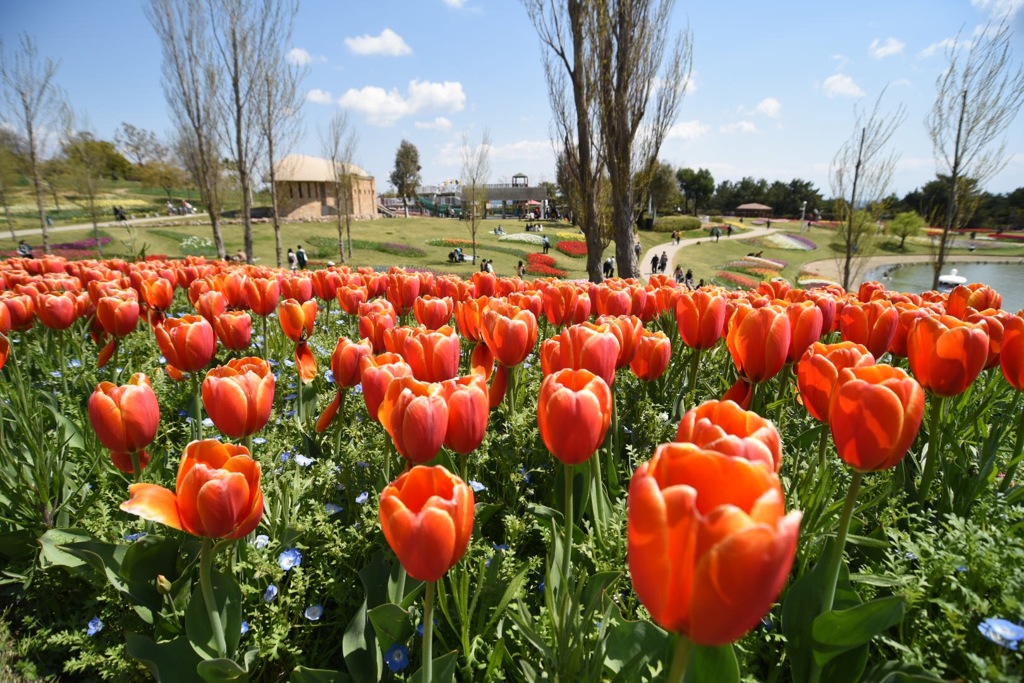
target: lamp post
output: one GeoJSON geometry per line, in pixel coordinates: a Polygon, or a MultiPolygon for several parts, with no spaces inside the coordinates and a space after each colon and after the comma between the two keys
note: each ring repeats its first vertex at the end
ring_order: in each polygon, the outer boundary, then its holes
{"type": "Polygon", "coordinates": [[[807,204],[806,200],[802,201],[801,216],[801,232],[805,231],[807,228],[804,223],[805,216],[807,204]]]}

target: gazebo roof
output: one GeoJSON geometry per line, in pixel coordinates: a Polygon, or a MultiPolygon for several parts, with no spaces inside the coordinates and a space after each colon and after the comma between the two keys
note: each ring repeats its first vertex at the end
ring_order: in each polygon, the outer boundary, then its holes
{"type": "MultiPolygon", "coordinates": [[[[331,166],[331,160],[297,154],[292,154],[281,159],[275,166],[275,174],[277,182],[332,182],[335,176],[331,166]]],[[[344,168],[348,175],[369,177],[365,170],[352,164],[339,164],[344,168]]]]}
{"type": "Polygon", "coordinates": [[[768,210],[772,210],[772,207],[763,204],[757,203],[746,203],[748,204],[743,204],[737,207],[737,210],[756,210],[761,211],[768,210]]]}

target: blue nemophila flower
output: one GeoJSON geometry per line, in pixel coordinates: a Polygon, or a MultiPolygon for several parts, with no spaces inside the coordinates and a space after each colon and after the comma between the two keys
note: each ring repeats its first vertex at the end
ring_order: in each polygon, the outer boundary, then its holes
{"type": "Polygon", "coordinates": [[[341,512],[343,508],[341,506],[331,503],[325,503],[325,509],[328,515],[333,515],[341,512]]]}
{"type": "MultiPolygon", "coordinates": [[[[417,632],[419,637],[422,638],[424,634],[424,623],[421,619],[417,627],[417,632]]],[[[435,626],[439,623],[437,617],[433,618],[432,617],[432,621],[435,626]]]]}
{"type": "Polygon", "coordinates": [[[389,670],[394,673],[400,672],[406,669],[409,664],[408,648],[404,645],[400,643],[394,643],[386,652],[384,656],[385,662],[389,670]]]}
{"type": "Polygon", "coordinates": [[[360,505],[366,503],[369,497],[368,492],[364,491],[355,498],[355,502],[360,505]]]}
{"type": "Polygon", "coordinates": [[[273,584],[269,584],[264,593],[263,598],[265,602],[271,602],[276,599],[279,592],[278,588],[273,584]]]}
{"type": "Polygon", "coordinates": [[[470,480],[469,484],[474,493],[478,493],[482,491],[486,490],[486,486],[478,481],[474,480],[470,480]]]}
{"type": "Polygon", "coordinates": [[[214,424],[211,418],[207,417],[203,419],[202,424],[205,427],[209,427],[213,428],[214,424]]]}
{"type": "Polygon", "coordinates": [[[288,418],[294,417],[297,413],[297,411],[293,409],[291,410],[285,411],[284,415],[287,419],[288,418]]]}
{"type": "Polygon", "coordinates": [[[254,542],[254,546],[258,549],[262,549],[266,548],[269,544],[269,536],[265,534],[260,534],[255,537],[254,542]]]}
{"type": "Polygon", "coordinates": [[[912,552],[907,551],[904,556],[906,560],[910,562],[914,562],[918,560],[918,556],[912,552]]]}
{"type": "Polygon", "coordinates": [[[965,573],[968,571],[968,567],[965,565],[961,565],[957,567],[956,566],[955,571],[959,573],[965,573]]]}
{"type": "Polygon", "coordinates": [[[360,469],[365,469],[369,467],[369,463],[364,461],[357,461],[356,463],[357,467],[362,468],[360,469]]]}
{"type": "Polygon", "coordinates": [[[505,544],[492,544],[492,548],[496,551],[502,552],[509,551],[510,549],[509,545],[505,544]]]}
{"type": "Polygon", "coordinates": [[[89,637],[93,637],[102,630],[104,626],[102,622],[99,617],[94,617],[88,622],[87,629],[87,634],[89,637]]]}
{"type": "Polygon", "coordinates": [[[1004,619],[991,617],[982,621],[977,627],[984,637],[996,644],[1009,649],[1014,650],[1018,650],[1018,641],[1024,639],[1024,627],[1004,619]]]}
{"type": "Polygon", "coordinates": [[[271,367],[276,367],[278,366],[278,362],[276,360],[272,359],[268,359],[268,362],[271,367]]]}
{"type": "Polygon", "coordinates": [[[124,540],[129,542],[133,542],[147,535],[145,531],[131,534],[124,536],[124,540]]]}
{"type": "Polygon", "coordinates": [[[304,612],[304,616],[307,620],[314,621],[318,621],[322,617],[324,610],[320,603],[310,606],[308,606],[304,612]]]}
{"type": "Polygon", "coordinates": [[[82,362],[78,359],[72,359],[68,362],[68,366],[72,368],[79,368],[82,366],[82,362]]]}
{"type": "Polygon", "coordinates": [[[288,462],[291,457],[291,453],[290,451],[286,451],[281,454],[280,458],[281,462],[288,462]]]}
{"type": "Polygon", "coordinates": [[[250,629],[250,626],[248,622],[243,620],[241,623],[241,635],[245,635],[250,629]]]}
{"type": "Polygon", "coordinates": [[[161,355],[158,360],[160,364],[166,364],[167,360],[165,356],[161,355]]]}
{"type": "Polygon", "coordinates": [[[280,568],[285,571],[288,571],[293,568],[300,566],[302,561],[302,553],[296,548],[288,548],[279,555],[278,562],[280,568]]]}
{"type": "Polygon", "coordinates": [[[289,368],[294,367],[294,361],[293,361],[289,359],[285,359],[284,361],[284,365],[289,368]]]}
{"type": "Polygon", "coordinates": [[[284,401],[292,401],[296,399],[297,397],[297,393],[293,392],[288,394],[284,396],[284,401]]]}
{"type": "Polygon", "coordinates": [[[254,438],[253,439],[253,443],[257,445],[261,445],[267,442],[266,438],[260,437],[256,437],[254,438]]]}
{"type": "Polygon", "coordinates": [[[181,409],[177,412],[178,417],[188,417],[188,411],[183,409],[181,409]]]}
{"type": "Polygon", "coordinates": [[[542,594],[544,594],[546,586],[546,582],[545,581],[541,581],[538,586],[538,591],[542,594]]]}
{"type": "Polygon", "coordinates": [[[352,393],[359,395],[363,394],[363,388],[360,382],[353,387],[352,388],[352,393]]]}
{"type": "Polygon", "coordinates": [[[311,465],[315,462],[315,459],[310,457],[303,454],[297,454],[294,456],[294,460],[297,465],[301,467],[307,467],[311,465]]]}
{"type": "Polygon", "coordinates": [[[324,377],[327,382],[333,384],[335,383],[335,377],[332,369],[327,369],[324,374],[324,377]]]}
{"type": "Polygon", "coordinates": [[[62,373],[58,370],[50,371],[50,375],[55,378],[60,378],[62,377],[62,373]]]}
{"type": "Polygon", "coordinates": [[[521,465],[518,470],[521,475],[526,483],[531,483],[531,475],[529,471],[527,471],[524,465],[521,465]]]}

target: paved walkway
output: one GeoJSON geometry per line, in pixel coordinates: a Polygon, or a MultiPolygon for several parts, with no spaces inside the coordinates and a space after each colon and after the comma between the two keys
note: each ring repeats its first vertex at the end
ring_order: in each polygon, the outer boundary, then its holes
{"type": "MultiPolygon", "coordinates": [[[[657,245],[645,252],[639,264],[642,278],[648,277],[652,274],[649,269],[653,257],[665,252],[668,258],[668,266],[664,274],[671,275],[676,254],[681,249],[703,243],[714,242],[714,238],[710,236],[705,236],[698,238],[682,239],[678,245],[671,242],[657,245]]],[[[734,231],[731,237],[722,236],[720,240],[744,240],[758,237],[772,233],[771,229],[765,227],[745,228],[743,232],[738,232],[739,228],[734,224],[734,231]]]]}
{"type": "MultiPolygon", "coordinates": [[[[97,223],[97,228],[116,227],[132,227],[140,225],[165,223],[182,225],[184,220],[199,219],[205,220],[206,214],[202,212],[185,216],[159,216],[147,218],[140,218],[123,221],[101,221],[97,223]]],[[[93,223],[87,223],[56,226],[50,227],[48,231],[50,234],[80,230],[93,230],[93,223]]],[[[33,236],[41,236],[42,232],[40,228],[32,228],[15,230],[15,235],[18,239],[33,236]]],[[[10,236],[10,231],[2,231],[0,236],[10,236]]]]}

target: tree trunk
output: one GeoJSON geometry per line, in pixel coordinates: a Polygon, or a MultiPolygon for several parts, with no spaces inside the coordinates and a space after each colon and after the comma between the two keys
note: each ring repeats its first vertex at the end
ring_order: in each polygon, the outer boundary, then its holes
{"type": "Polygon", "coordinates": [[[866,132],[866,127],[862,132],[854,174],[849,212],[848,229],[846,243],[846,250],[843,271],[843,288],[849,291],[852,275],[852,263],[856,238],[854,228],[857,194],[857,189],[862,161],[862,156],[866,132]]]}
{"type": "Polygon", "coordinates": [[[958,118],[958,124],[954,150],[954,158],[950,173],[950,195],[938,253],[933,269],[933,289],[938,289],[939,279],[945,263],[948,240],[958,213],[959,195],[959,178],[961,162],[961,145],[963,128],[967,107],[967,90],[962,93],[960,114],[958,118]]]}
{"type": "Polygon", "coordinates": [[[603,281],[603,271],[602,267],[603,257],[603,246],[601,237],[596,227],[591,230],[584,230],[586,244],[587,244],[587,268],[588,277],[591,282],[599,283],[603,281]]]}
{"type": "Polygon", "coordinates": [[[613,200],[613,212],[616,265],[621,276],[629,278],[640,278],[638,259],[634,250],[635,239],[633,225],[633,204],[631,196],[627,195],[618,197],[613,200]]]}
{"type": "Polygon", "coordinates": [[[269,172],[271,191],[273,230],[275,238],[275,249],[276,263],[278,268],[282,268],[282,260],[283,256],[282,249],[281,227],[279,218],[278,201],[276,190],[276,175],[274,167],[273,135],[267,135],[269,172]]]}
{"type": "Polygon", "coordinates": [[[30,168],[40,223],[44,253],[50,253],[49,234],[43,198],[43,194],[41,172],[39,168],[39,161],[36,147],[35,132],[30,120],[26,117],[29,122],[27,128],[30,168]]]}

